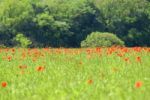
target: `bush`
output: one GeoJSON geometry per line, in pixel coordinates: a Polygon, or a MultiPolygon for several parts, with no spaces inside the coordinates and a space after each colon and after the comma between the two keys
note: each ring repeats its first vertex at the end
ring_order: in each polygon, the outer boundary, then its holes
{"type": "Polygon", "coordinates": [[[96,32],[92,32],[91,34],[87,36],[87,38],[83,41],[81,43],[81,47],[104,47],[119,46],[124,46],[124,42],[115,35],[111,33],[106,33],[96,32]]]}
{"type": "Polygon", "coordinates": [[[18,33],[14,39],[17,43],[17,46],[21,47],[26,48],[31,44],[33,43],[26,37],[21,33],[19,33],[19,35],[18,33]]]}
{"type": "Polygon", "coordinates": [[[7,48],[4,44],[0,44],[0,48],[7,48]]]}

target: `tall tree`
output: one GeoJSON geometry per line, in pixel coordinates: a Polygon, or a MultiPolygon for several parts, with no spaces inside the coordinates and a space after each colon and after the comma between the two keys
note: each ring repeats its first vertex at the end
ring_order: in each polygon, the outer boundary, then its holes
{"type": "Polygon", "coordinates": [[[149,30],[150,30],[149,24],[150,26],[150,21],[149,17],[150,17],[148,13],[150,9],[150,3],[146,0],[109,0],[95,0],[95,4],[101,12],[99,16],[99,19],[103,18],[103,21],[106,27],[105,30],[108,31],[115,33],[120,37],[125,40],[127,45],[129,46],[142,45],[150,45],[150,43],[147,41],[145,41],[147,36],[150,36],[149,30]],[[141,39],[138,41],[137,37],[141,39]],[[136,30],[136,32],[134,31],[133,33],[133,30],[136,30]],[[141,42],[142,39],[142,44],[141,42]]]}

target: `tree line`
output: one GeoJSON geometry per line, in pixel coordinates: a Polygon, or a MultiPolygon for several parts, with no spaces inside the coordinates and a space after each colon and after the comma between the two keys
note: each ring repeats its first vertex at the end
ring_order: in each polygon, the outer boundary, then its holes
{"type": "Polygon", "coordinates": [[[124,41],[126,46],[150,46],[150,0],[1,0],[0,3],[0,45],[4,45],[10,47],[16,46],[17,44],[16,38],[18,38],[18,34],[23,34],[24,38],[28,38],[32,42],[31,47],[49,47],[47,46],[54,47],[80,47],[81,41],[85,40],[88,34],[98,31],[101,32],[110,32],[115,34],[124,41]]]}

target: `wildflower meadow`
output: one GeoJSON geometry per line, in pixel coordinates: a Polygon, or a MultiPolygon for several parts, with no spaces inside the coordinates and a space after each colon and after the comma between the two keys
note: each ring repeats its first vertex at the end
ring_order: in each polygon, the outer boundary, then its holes
{"type": "Polygon", "coordinates": [[[0,100],[149,100],[150,96],[150,48],[132,47],[134,48],[118,47],[112,47],[108,48],[96,48],[74,49],[67,49],[63,48],[55,49],[48,48],[38,49],[37,48],[33,49],[13,48],[7,49],[0,49],[0,100]]]}

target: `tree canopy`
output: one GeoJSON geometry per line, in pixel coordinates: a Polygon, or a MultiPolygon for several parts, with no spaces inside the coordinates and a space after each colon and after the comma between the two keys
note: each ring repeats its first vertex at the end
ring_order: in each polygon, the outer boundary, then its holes
{"type": "Polygon", "coordinates": [[[1,0],[0,3],[0,45],[3,44],[7,46],[16,46],[14,39],[18,34],[22,34],[29,39],[32,43],[31,47],[49,47],[47,46],[56,47],[80,47],[81,41],[85,40],[87,36],[91,33],[96,31],[105,32],[110,32],[115,34],[125,42],[126,46],[150,46],[150,4],[149,0],[90,0],[1,0]]]}

